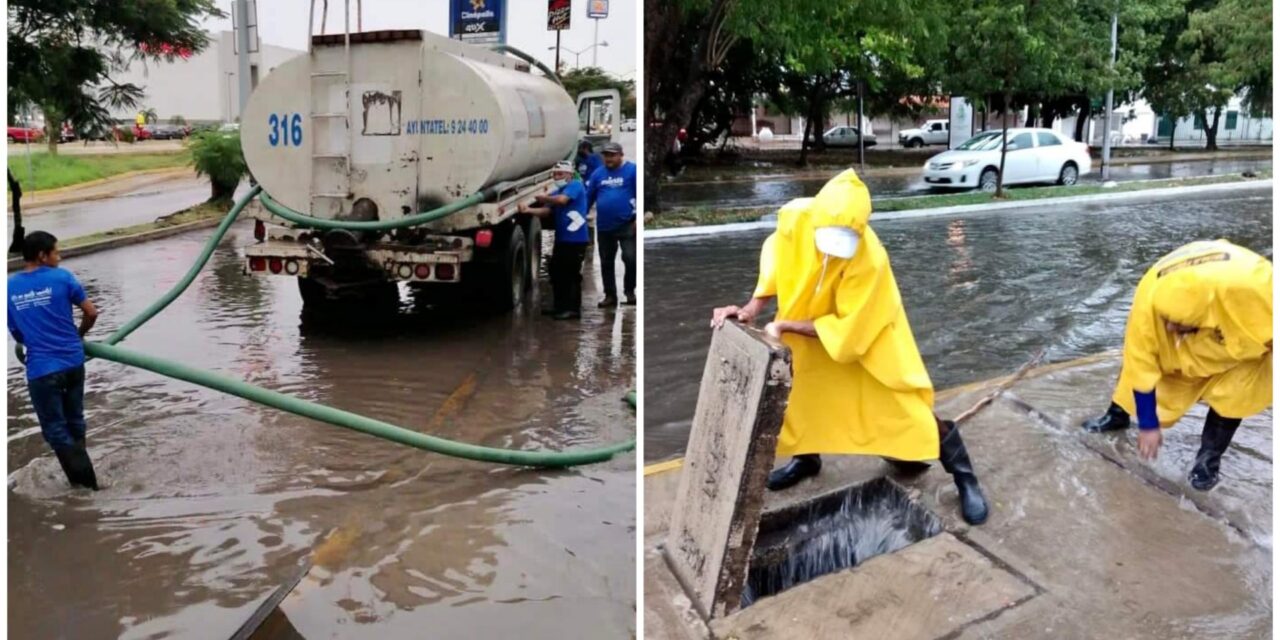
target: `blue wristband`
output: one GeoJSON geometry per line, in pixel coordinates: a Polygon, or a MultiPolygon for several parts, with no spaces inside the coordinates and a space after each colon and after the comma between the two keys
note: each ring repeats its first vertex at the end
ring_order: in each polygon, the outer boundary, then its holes
{"type": "Polygon", "coordinates": [[[1157,405],[1155,391],[1145,393],[1135,391],[1134,396],[1137,409],[1139,429],[1143,430],[1160,429],[1160,424],[1157,413],[1157,405]]]}

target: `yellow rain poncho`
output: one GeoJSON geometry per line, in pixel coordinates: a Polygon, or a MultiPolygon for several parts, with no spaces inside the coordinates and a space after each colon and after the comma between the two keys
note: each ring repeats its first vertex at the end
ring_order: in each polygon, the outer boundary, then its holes
{"type": "Polygon", "coordinates": [[[1157,262],[1139,282],[1126,329],[1122,370],[1113,400],[1132,415],[1136,412],[1134,390],[1147,394],[1155,389],[1158,419],[1165,429],[1176,423],[1191,406],[1201,399],[1224,418],[1244,418],[1263,410],[1272,402],[1272,265],[1265,258],[1224,240],[1195,242],[1181,247],[1157,262]],[[1178,337],[1166,328],[1166,321],[1199,329],[1195,333],[1178,337]]]}
{"type": "Polygon", "coordinates": [[[871,208],[868,190],[852,169],[831,180],[815,198],[794,200],[780,210],[777,230],[764,243],[755,298],[777,296],[777,320],[814,321],[818,339],[787,332],[781,338],[792,350],[794,377],[777,452],[781,456],[814,453],[879,455],[904,460],[934,460],[940,455],[937,428],[932,411],[933,388],[910,329],[886,251],[868,224],[871,208]],[[815,230],[828,225],[852,229],[860,238],[853,258],[843,259],[825,255],[815,247],[815,230]]]}

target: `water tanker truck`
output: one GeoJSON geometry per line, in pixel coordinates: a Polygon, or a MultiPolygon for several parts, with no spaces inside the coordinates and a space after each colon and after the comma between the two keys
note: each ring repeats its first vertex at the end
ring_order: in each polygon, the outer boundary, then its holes
{"type": "Polygon", "coordinates": [[[265,192],[261,207],[253,208],[256,243],[245,248],[245,269],[250,275],[296,277],[305,306],[393,297],[400,282],[431,292],[480,297],[503,310],[519,305],[538,274],[542,232],[537,218],[517,215],[518,204],[554,190],[549,168],[572,155],[579,137],[605,142],[616,132],[621,101],[616,91],[584,92],[575,103],[545,66],[516,51],[490,49],[415,30],[312,35],[309,52],[275,68],[253,92],[241,120],[242,147],[249,171],[265,192]]]}

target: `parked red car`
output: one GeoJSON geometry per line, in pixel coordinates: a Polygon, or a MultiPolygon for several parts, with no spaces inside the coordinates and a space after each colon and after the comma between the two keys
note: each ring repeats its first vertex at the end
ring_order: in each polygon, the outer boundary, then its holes
{"type": "Polygon", "coordinates": [[[135,124],[134,129],[135,139],[138,141],[142,141],[152,139],[153,137],[152,131],[147,127],[139,126],[135,124]]]}
{"type": "Polygon", "coordinates": [[[9,143],[24,142],[40,142],[44,136],[43,130],[35,128],[18,127],[8,126],[7,138],[9,143]]]}

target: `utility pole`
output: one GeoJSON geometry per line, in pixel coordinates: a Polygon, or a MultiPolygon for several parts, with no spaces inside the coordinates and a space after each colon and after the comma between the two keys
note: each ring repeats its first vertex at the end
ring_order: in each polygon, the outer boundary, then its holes
{"type": "Polygon", "coordinates": [[[239,80],[239,113],[242,114],[252,91],[251,80],[249,44],[250,43],[249,32],[248,0],[237,0],[234,7],[238,18],[239,30],[237,34],[239,54],[238,58],[239,80]]]}
{"type": "Polygon", "coordinates": [[[593,45],[592,67],[598,67],[598,53],[599,47],[598,43],[599,41],[598,34],[600,18],[593,19],[594,24],[593,45]]]}
{"type": "Polygon", "coordinates": [[[556,29],[556,41],[555,64],[554,69],[556,74],[560,75],[560,61],[561,29],[556,29]]]}
{"type": "Polygon", "coordinates": [[[858,120],[858,142],[859,164],[859,173],[865,175],[864,137],[865,133],[864,112],[863,107],[864,103],[863,92],[863,81],[859,78],[857,86],[858,120]]]}
{"type": "MultiPolygon", "coordinates": [[[[1102,179],[1104,183],[1110,179],[1111,140],[1110,136],[1114,93],[1114,79],[1109,85],[1106,100],[1104,118],[1105,118],[1102,165],[1102,179]]],[[[1111,48],[1110,71],[1114,75],[1117,52],[1117,33],[1118,11],[1113,9],[1111,25],[1111,48]]]]}

